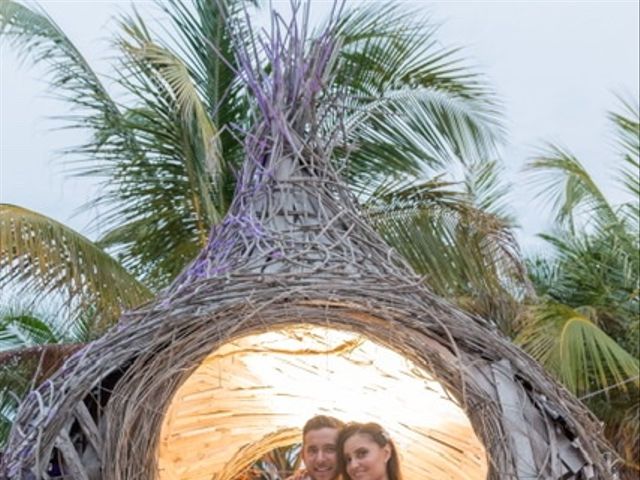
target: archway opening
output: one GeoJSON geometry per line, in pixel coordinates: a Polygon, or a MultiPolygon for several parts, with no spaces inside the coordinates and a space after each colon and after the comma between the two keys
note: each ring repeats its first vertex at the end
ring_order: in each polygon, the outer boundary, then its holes
{"type": "Polygon", "coordinates": [[[345,421],[376,421],[387,429],[399,448],[406,480],[433,479],[486,479],[487,468],[485,451],[463,410],[428,372],[396,352],[356,333],[313,325],[295,325],[268,332],[248,335],[227,343],[206,357],[176,392],[169,407],[162,426],[157,458],[160,479],[232,480],[272,449],[301,442],[301,428],[307,419],[317,414],[333,415],[345,421]]]}

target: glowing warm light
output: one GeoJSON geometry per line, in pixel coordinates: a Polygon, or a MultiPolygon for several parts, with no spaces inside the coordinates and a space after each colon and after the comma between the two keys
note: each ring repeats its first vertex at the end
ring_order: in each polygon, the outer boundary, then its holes
{"type": "Polygon", "coordinates": [[[355,421],[365,421],[378,420],[392,431],[394,425],[409,424],[415,427],[432,427],[453,421],[466,422],[466,416],[456,405],[449,401],[440,384],[424,376],[418,377],[416,367],[395,352],[378,346],[370,341],[363,340],[351,333],[329,330],[320,332],[316,330],[313,335],[294,338],[272,333],[260,336],[261,345],[295,352],[303,349],[330,350],[331,346],[353,344],[353,348],[338,355],[324,354],[306,354],[302,366],[291,362],[291,355],[286,353],[254,354],[243,359],[247,368],[267,385],[279,385],[286,389],[288,396],[279,396],[274,401],[274,409],[292,414],[303,421],[317,413],[319,408],[342,418],[355,421]],[[415,409],[415,399],[421,399],[429,408],[415,409]],[[287,364],[292,365],[286,369],[281,368],[287,364]],[[311,401],[301,402],[305,397],[311,401]]]}
{"type": "MultiPolygon", "coordinates": [[[[160,479],[209,479],[224,469],[226,463],[241,449],[262,441],[274,432],[299,430],[307,419],[319,413],[331,414],[346,421],[375,421],[383,425],[395,440],[401,455],[406,480],[449,478],[477,479],[486,477],[486,462],[483,448],[473,432],[465,414],[447,395],[440,385],[415,365],[396,353],[350,332],[307,326],[297,326],[285,330],[249,336],[224,346],[205,359],[175,395],[164,422],[158,456],[160,479]]],[[[290,434],[283,442],[292,443],[290,434]]]]}

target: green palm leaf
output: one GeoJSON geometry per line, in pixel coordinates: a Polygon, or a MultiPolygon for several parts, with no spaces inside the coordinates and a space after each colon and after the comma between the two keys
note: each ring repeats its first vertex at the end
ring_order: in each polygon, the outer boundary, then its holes
{"type": "Polygon", "coordinates": [[[610,228],[619,226],[619,220],[614,210],[606,198],[578,159],[569,152],[555,145],[549,145],[548,150],[531,161],[527,166],[531,174],[532,184],[538,188],[537,196],[543,201],[551,205],[556,221],[561,225],[566,225],[573,229],[576,225],[576,221],[586,219],[603,228],[610,228]]]}
{"type": "Polygon", "coordinates": [[[506,224],[515,225],[515,221],[507,205],[511,192],[511,185],[503,182],[504,166],[501,162],[495,160],[487,160],[468,164],[464,170],[464,188],[470,202],[478,209],[491,214],[503,220],[506,224]]]}
{"type": "Polygon", "coordinates": [[[435,27],[426,23],[422,17],[393,3],[383,7],[376,5],[348,11],[339,25],[338,34],[343,43],[338,61],[336,88],[349,93],[348,116],[346,126],[355,126],[350,139],[348,168],[344,172],[350,182],[358,186],[382,184],[390,174],[418,176],[451,167],[452,163],[479,161],[494,157],[502,132],[496,100],[480,75],[471,73],[458,58],[456,50],[441,48],[434,38],[435,27]]]}
{"type": "Polygon", "coordinates": [[[620,99],[621,107],[619,112],[611,112],[609,117],[615,126],[618,140],[619,152],[623,159],[623,165],[620,171],[619,180],[620,185],[628,194],[631,199],[620,207],[623,218],[629,223],[631,230],[637,232],[640,228],[640,176],[637,172],[640,172],[640,108],[637,101],[620,99]]]}
{"type": "Polygon", "coordinates": [[[145,153],[141,159],[122,154],[95,168],[90,163],[82,167],[81,174],[109,178],[104,193],[90,204],[104,212],[102,229],[107,232],[98,242],[101,246],[114,249],[125,265],[156,288],[161,288],[173,279],[206,243],[210,227],[220,221],[228,206],[233,188],[232,165],[237,164],[241,154],[240,142],[229,133],[229,125],[242,122],[246,115],[246,102],[239,101],[239,85],[231,68],[219,59],[218,54],[231,59],[230,23],[240,12],[241,2],[223,2],[213,5],[208,1],[195,0],[191,3],[172,1],[157,3],[169,20],[164,35],[169,41],[157,37],[139,16],[123,18],[120,23],[123,33],[117,44],[123,55],[118,82],[129,94],[130,101],[125,111],[127,127],[145,153]]]}
{"type": "Polygon", "coordinates": [[[586,310],[581,311],[553,302],[547,302],[533,308],[529,322],[520,333],[517,340],[528,352],[548,369],[556,374],[569,390],[577,394],[582,394],[597,389],[607,389],[613,385],[625,390],[630,379],[638,385],[640,369],[638,359],[626,351],[612,338],[608,335],[589,317],[586,310]]]}
{"type": "Polygon", "coordinates": [[[389,186],[374,193],[365,210],[370,220],[386,241],[398,251],[411,265],[416,272],[425,276],[426,283],[440,295],[455,300],[465,309],[491,319],[507,331],[517,306],[517,299],[529,289],[516,240],[509,222],[495,215],[474,206],[465,192],[456,191],[452,183],[436,179],[420,184],[389,186]]]}
{"type": "Polygon", "coordinates": [[[208,174],[214,178],[223,167],[217,125],[213,123],[208,111],[212,107],[208,103],[203,90],[197,83],[203,78],[184,60],[168,48],[154,42],[141,17],[123,19],[120,23],[126,36],[120,39],[119,46],[126,54],[135,70],[142,70],[148,75],[152,76],[157,86],[163,85],[162,96],[169,99],[181,118],[182,123],[190,134],[203,143],[200,148],[204,151],[204,164],[208,174]]]}
{"type": "Polygon", "coordinates": [[[225,176],[217,127],[212,122],[198,93],[188,67],[172,53],[151,40],[142,20],[123,20],[122,24],[127,37],[118,42],[127,58],[122,68],[121,85],[129,91],[137,104],[126,110],[126,125],[145,153],[141,158],[119,156],[95,169],[90,163],[80,168],[83,175],[97,175],[116,179],[90,205],[106,212],[102,220],[107,232],[99,241],[100,245],[116,249],[127,266],[157,287],[161,287],[178,273],[206,242],[210,226],[220,220],[226,208],[220,185],[225,176]]]}
{"type": "Polygon", "coordinates": [[[638,205],[638,173],[640,149],[640,132],[637,102],[622,102],[622,109],[609,115],[615,126],[622,162],[620,185],[630,195],[630,200],[619,206],[611,205],[578,160],[568,152],[552,146],[547,154],[531,162],[530,167],[542,193],[552,203],[556,216],[555,232],[542,235],[552,249],[546,257],[529,261],[529,267],[537,292],[546,300],[531,307],[523,319],[518,339],[528,351],[561,379],[570,390],[579,393],[598,417],[604,421],[606,434],[625,460],[625,467],[621,473],[634,475],[638,470],[638,449],[636,440],[640,425],[638,414],[638,357],[640,353],[640,291],[637,280],[640,267],[638,205]]]}
{"type": "MultiPolygon", "coordinates": [[[[435,27],[426,23],[422,17],[395,4],[365,7],[346,12],[338,28],[342,46],[337,66],[336,88],[349,94],[348,118],[338,120],[353,128],[345,150],[338,149],[339,165],[347,164],[342,171],[358,195],[374,225],[387,241],[398,250],[438,293],[455,298],[469,310],[489,315],[500,323],[513,313],[514,295],[526,282],[509,219],[498,201],[506,191],[498,185],[497,163],[492,161],[502,134],[496,99],[481,77],[472,73],[459,59],[456,50],[441,48],[434,38],[435,27]],[[455,184],[443,180],[443,174],[461,164],[467,173],[463,191],[455,184]],[[493,206],[495,215],[484,210],[493,206]]],[[[328,125],[327,132],[336,127],[328,125]]]]}
{"type": "Polygon", "coordinates": [[[75,102],[79,102],[83,99],[100,103],[99,111],[106,104],[111,104],[105,90],[97,77],[84,58],[64,33],[47,14],[40,10],[30,9],[12,0],[1,0],[0,5],[0,34],[9,38],[17,54],[36,63],[44,62],[49,65],[52,85],[69,95],[68,99],[75,102]]]}
{"type": "Polygon", "coordinates": [[[26,313],[5,313],[0,320],[0,351],[42,344],[53,343],[60,341],[60,335],[57,335],[54,328],[36,316],[26,313]]]}
{"type": "Polygon", "coordinates": [[[4,288],[13,282],[20,282],[24,291],[30,291],[40,294],[52,294],[59,295],[71,311],[71,318],[78,318],[86,311],[95,311],[97,324],[103,327],[115,321],[123,309],[132,307],[150,298],[150,292],[112,258],[85,237],[53,220],[23,208],[6,204],[0,204],[0,287],[4,288]]]}

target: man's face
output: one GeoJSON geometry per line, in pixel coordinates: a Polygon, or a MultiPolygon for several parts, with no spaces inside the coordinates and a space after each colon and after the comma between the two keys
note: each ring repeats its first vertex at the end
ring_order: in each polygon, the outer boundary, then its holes
{"type": "Polygon", "coordinates": [[[309,476],[314,480],[333,480],[338,476],[337,467],[337,452],[336,447],[338,435],[338,429],[328,427],[309,431],[304,435],[303,444],[302,457],[309,476]]]}

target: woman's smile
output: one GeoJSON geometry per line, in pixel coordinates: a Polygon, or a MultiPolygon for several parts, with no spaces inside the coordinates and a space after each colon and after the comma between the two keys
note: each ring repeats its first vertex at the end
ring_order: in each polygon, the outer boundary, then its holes
{"type": "Polygon", "coordinates": [[[352,480],[389,480],[387,474],[387,463],[390,457],[390,449],[387,445],[382,447],[372,440],[369,435],[357,433],[346,440],[344,444],[344,450],[346,469],[348,474],[352,480]]]}

